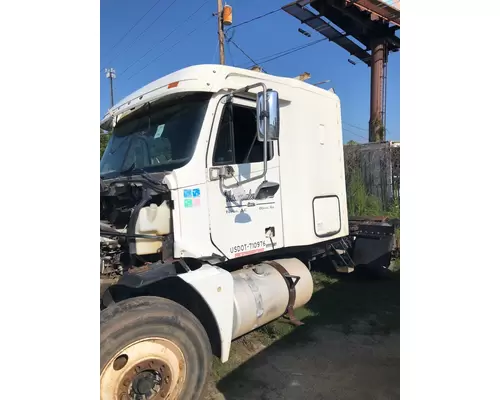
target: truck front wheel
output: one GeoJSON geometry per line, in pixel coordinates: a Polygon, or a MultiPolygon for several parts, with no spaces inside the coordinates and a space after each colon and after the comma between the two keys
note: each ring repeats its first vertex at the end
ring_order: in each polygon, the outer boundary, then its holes
{"type": "Polygon", "coordinates": [[[155,297],[138,297],[123,301],[108,308],[101,312],[100,395],[101,400],[130,400],[197,399],[201,398],[210,372],[211,362],[211,349],[208,337],[203,327],[193,314],[181,305],[166,299],[155,297]]]}

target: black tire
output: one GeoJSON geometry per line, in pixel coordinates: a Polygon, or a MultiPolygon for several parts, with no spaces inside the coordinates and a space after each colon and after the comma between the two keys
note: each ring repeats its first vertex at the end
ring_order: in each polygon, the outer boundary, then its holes
{"type": "MultiPolygon", "coordinates": [[[[107,367],[110,371],[110,363],[120,355],[124,348],[133,343],[150,337],[164,338],[175,344],[182,353],[185,361],[185,381],[180,393],[175,399],[186,400],[194,400],[201,399],[205,389],[211,369],[212,357],[211,347],[207,334],[198,319],[188,310],[175,302],[162,298],[148,296],[129,299],[114,305],[100,312],[100,327],[101,337],[100,342],[101,354],[100,358],[101,382],[103,375],[103,370],[107,367]]],[[[105,399],[101,400],[121,400],[119,399],[105,399]]]]}

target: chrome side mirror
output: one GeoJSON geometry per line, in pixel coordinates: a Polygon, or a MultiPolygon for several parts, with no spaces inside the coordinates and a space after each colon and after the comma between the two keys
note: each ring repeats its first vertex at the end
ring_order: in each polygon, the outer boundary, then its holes
{"type": "Polygon", "coordinates": [[[279,139],[279,124],[280,120],[279,113],[279,97],[278,92],[271,90],[266,90],[268,91],[258,93],[257,98],[257,124],[258,140],[262,142],[266,140],[271,141],[279,139]]]}

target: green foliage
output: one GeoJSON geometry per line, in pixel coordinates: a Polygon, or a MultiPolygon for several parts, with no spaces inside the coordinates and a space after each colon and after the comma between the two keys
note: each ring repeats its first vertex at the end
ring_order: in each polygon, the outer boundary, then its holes
{"type": "Polygon", "coordinates": [[[108,134],[102,134],[103,131],[101,129],[100,142],[100,158],[102,158],[104,152],[109,141],[110,135],[108,134]]]}
{"type": "Polygon", "coordinates": [[[389,208],[384,214],[385,215],[390,218],[393,219],[400,219],[400,203],[399,199],[395,199],[389,208]]]}
{"type": "Polygon", "coordinates": [[[349,215],[354,216],[379,216],[383,214],[383,207],[381,201],[376,197],[369,194],[363,180],[360,169],[351,172],[347,185],[347,202],[349,215]]]}
{"type": "Polygon", "coordinates": [[[386,139],[386,129],[381,120],[377,119],[372,122],[372,129],[374,134],[375,142],[380,142],[386,139]]]}
{"type": "MultiPolygon", "coordinates": [[[[391,205],[389,209],[385,214],[386,215],[391,219],[396,219],[400,220],[400,203],[399,199],[396,199],[391,205]]],[[[399,225],[395,231],[396,243],[396,247],[400,248],[400,228],[399,225]]],[[[397,264],[399,268],[399,260],[397,260],[397,264]]]]}

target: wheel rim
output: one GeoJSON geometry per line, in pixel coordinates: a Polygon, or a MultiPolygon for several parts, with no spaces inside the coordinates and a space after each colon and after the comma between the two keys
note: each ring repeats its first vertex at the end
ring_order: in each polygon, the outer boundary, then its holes
{"type": "Polygon", "coordinates": [[[139,340],[125,347],[115,354],[101,372],[101,382],[100,386],[101,400],[153,400],[176,399],[184,385],[186,374],[185,361],[184,356],[178,346],[168,339],[154,337],[139,340]]]}

